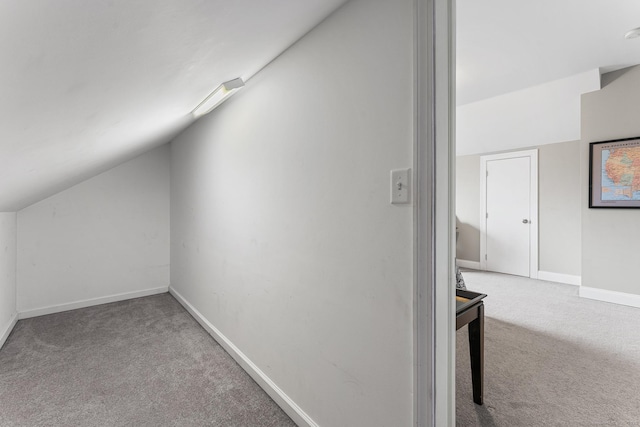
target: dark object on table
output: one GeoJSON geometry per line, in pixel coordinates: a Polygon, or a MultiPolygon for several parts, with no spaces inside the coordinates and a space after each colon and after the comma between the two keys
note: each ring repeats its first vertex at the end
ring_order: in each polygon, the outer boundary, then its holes
{"type": "Polygon", "coordinates": [[[473,398],[474,402],[479,405],[483,405],[483,387],[484,365],[484,308],[483,299],[487,295],[466,290],[456,289],[456,331],[468,323],[470,356],[472,376],[473,398]]]}

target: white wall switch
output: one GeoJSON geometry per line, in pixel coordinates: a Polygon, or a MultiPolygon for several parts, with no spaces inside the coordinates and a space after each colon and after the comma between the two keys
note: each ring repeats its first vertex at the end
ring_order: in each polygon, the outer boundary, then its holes
{"type": "Polygon", "coordinates": [[[410,169],[398,169],[391,171],[391,204],[405,204],[410,203],[410,169]]]}

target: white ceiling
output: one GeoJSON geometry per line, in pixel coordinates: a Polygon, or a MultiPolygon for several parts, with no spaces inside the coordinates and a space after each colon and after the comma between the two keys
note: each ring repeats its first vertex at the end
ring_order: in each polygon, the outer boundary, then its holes
{"type": "Polygon", "coordinates": [[[232,0],[64,0],[60,1],[2,0],[0,4],[0,187],[0,212],[17,210],[166,141],[191,122],[190,111],[221,82],[238,77],[249,78],[343,3],[345,0],[232,0]]]}
{"type": "Polygon", "coordinates": [[[640,26],[640,0],[457,0],[457,101],[461,105],[599,68],[609,71],[640,63],[640,38],[629,40],[624,39],[624,34],[629,30],[640,26]]]}
{"type": "MultiPolygon", "coordinates": [[[[0,2],[0,200],[0,212],[17,210],[164,142],[193,122],[189,112],[220,83],[239,76],[248,79],[346,0],[227,0],[67,0],[44,2],[32,0],[4,0],[0,2]]],[[[457,0],[458,20],[458,102],[472,102],[600,67],[619,68],[640,62],[640,39],[626,40],[622,37],[628,29],[640,26],[640,0],[457,0]]]]}

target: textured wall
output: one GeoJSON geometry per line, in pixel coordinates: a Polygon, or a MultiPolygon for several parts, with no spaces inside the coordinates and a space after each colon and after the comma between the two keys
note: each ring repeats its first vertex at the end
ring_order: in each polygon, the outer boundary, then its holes
{"type": "Polygon", "coordinates": [[[165,145],[26,208],[18,212],[18,308],[20,312],[122,294],[169,286],[169,159],[170,153],[169,146],[165,145]]]}
{"type": "Polygon", "coordinates": [[[413,165],[413,1],[356,0],[348,3],[250,81],[246,88],[172,142],[171,285],[321,426],[409,426],[412,422],[413,376],[412,271],[412,207],[389,205],[389,170],[413,165]]]}

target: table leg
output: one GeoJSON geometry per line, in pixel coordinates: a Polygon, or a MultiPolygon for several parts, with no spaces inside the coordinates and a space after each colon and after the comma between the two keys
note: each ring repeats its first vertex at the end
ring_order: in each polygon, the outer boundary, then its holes
{"type": "Polygon", "coordinates": [[[478,317],[468,324],[470,356],[472,376],[473,398],[474,402],[479,405],[483,405],[483,387],[484,365],[484,305],[480,304],[478,308],[478,317]]]}

